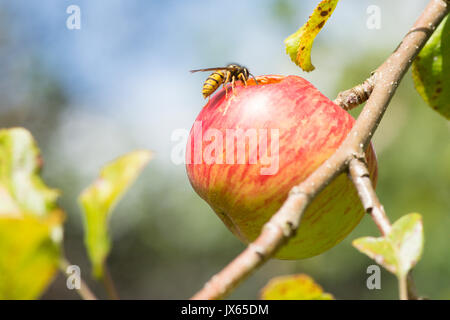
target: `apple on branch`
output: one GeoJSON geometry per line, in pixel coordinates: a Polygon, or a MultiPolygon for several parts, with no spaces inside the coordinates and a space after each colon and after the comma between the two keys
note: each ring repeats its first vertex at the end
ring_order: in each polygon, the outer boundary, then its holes
{"type": "MultiPolygon", "coordinates": [[[[287,197],[290,189],[301,182],[335,152],[351,129],[355,121],[353,117],[326,97],[310,83],[301,77],[270,75],[257,78],[258,84],[249,79],[247,87],[238,82],[233,92],[226,97],[224,90],[217,92],[200,112],[189,135],[186,156],[186,167],[189,179],[194,189],[212,208],[229,229],[243,242],[249,243],[256,239],[262,227],[281,206],[287,197]]],[[[364,211],[355,188],[345,173],[341,174],[316,197],[304,214],[296,234],[275,256],[282,259],[299,259],[315,256],[331,248],[345,238],[356,226],[364,215],[364,211]]],[[[371,145],[367,148],[366,157],[372,182],[377,183],[377,163],[374,150],[371,145]]]]}

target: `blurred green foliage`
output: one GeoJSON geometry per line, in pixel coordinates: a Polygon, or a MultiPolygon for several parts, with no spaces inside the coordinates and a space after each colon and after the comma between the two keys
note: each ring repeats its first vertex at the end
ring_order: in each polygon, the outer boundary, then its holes
{"type": "Polygon", "coordinates": [[[38,299],[51,282],[58,268],[61,250],[63,213],[56,205],[57,191],[47,187],[38,174],[41,166],[39,149],[29,132],[21,128],[0,129],[0,299],[38,299]]]}
{"type": "Polygon", "coordinates": [[[110,241],[110,236],[108,232],[108,225],[109,217],[120,199],[136,179],[143,168],[150,160],[152,156],[151,152],[143,150],[139,150],[126,154],[106,165],[101,169],[99,177],[88,187],[82,192],[79,198],[80,206],[83,212],[85,231],[85,243],[87,251],[93,267],[93,275],[97,278],[102,278],[104,275],[104,265],[111,248],[110,241]]]}
{"type": "Polygon", "coordinates": [[[335,298],[331,294],[324,292],[320,285],[318,285],[310,276],[303,274],[299,274],[295,275],[289,275],[272,278],[261,291],[261,299],[266,300],[331,300],[335,298]]]}

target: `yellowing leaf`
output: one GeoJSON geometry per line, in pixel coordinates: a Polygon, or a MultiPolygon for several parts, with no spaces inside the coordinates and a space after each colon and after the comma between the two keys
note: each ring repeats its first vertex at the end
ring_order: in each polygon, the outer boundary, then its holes
{"type": "Polygon", "coordinates": [[[58,268],[60,256],[60,238],[55,231],[59,229],[62,222],[62,212],[58,211],[54,211],[45,219],[33,216],[28,214],[18,218],[4,216],[0,217],[0,299],[37,299],[47,287],[53,278],[58,268]]]}
{"type": "Polygon", "coordinates": [[[293,275],[276,277],[270,280],[266,286],[261,290],[261,299],[266,300],[331,300],[335,298],[329,293],[324,293],[322,287],[316,283],[312,278],[305,274],[299,274],[297,275],[293,275]]]}
{"type": "Polygon", "coordinates": [[[58,196],[58,191],[48,188],[39,176],[41,161],[39,151],[33,138],[29,132],[22,128],[0,129],[0,200],[4,200],[0,203],[0,216],[5,210],[10,214],[11,210],[16,212],[23,211],[30,212],[40,216],[44,216],[49,212],[56,208],[56,200],[58,196]]]}
{"type": "Polygon", "coordinates": [[[385,267],[386,269],[395,274],[400,278],[404,278],[410,270],[419,260],[423,249],[423,234],[422,219],[420,214],[412,213],[402,217],[393,224],[391,232],[385,237],[376,238],[370,237],[359,238],[353,241],[353,245],[360,251],[373,259],[379,264],[385,267]]]}
{"type": "Polygon", "coordinates": [[[57,191],[46,186],[39,175],[41,160],[39,151],[33,138],[29,132],[22,128],[0,129],[0,299],[33,299],[38,298],[49,284],[58,268],[62,235],[63,213],[56,206],[57,191]]]}
{"type": "Polygon", "coordinates": [[[413,62],[412,71],[413,78],[416,89],[428,105],[446,118],[450,120],[450,21],[447,16],[435,31],[419,54],[413,62]]]}
{"type": "Polygon", "coordinates": [[[84,213],[85,229],[85,244],[87,248],[88,254],[93,266],[93,274],[98,278],[103,277],[103,266],[110,249],[110,242],[107,227],[108,218],[113,209],[124,193],[137,177],[140,172],[152,157],[152,153],[148,151],[136,151],[121,157],[102,168],[99,178],[80,195],[79,201],[84,213]]]}
{"type": "Polygon", "coordinates": [[[311,71],[315,69],[311,62],[311,50],[315,38],[333,12],[339,0],[322,0],[304,25],[296,32],[287,38],[285,39],[286,53],[290,56],[292,61],[299,66],[305,71],[311,71]]]}

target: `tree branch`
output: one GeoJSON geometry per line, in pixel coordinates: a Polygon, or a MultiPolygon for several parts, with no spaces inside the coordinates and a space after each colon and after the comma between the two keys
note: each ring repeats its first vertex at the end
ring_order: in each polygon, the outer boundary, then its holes
{"type": "Polygon", "coordinates": [[[369,172],[364,157],[358,157],[350,161],[349,168],[349,175],[353,182],[366,212],[372,216],[372,218],[383,236],[385,236],[391,231],[391,225],[387,216],[386,215],[383,207],[379,201],[369,176],[369,172]]]}
{"type": "Polygon", "coordinates": [[[228,265],[211,279],[192,299],[219,299],[224,297],[266,260],[273,256],[277,251],[288,239],[294,235],[299,225],[303,213],[309,204],[320,191],[336,177],[347,169],[351,160],[362,155],[378,125],[399,83],[414,59],[426,42],[436,27],[448,12],[448,4],[443,0],[431,0],[417,21],[394,52],[373,74],[375,84],[371,95],[352,129],[338,150],[304,181],[292,189],[283,205],[264,226],[259,237],[228,265]]]}

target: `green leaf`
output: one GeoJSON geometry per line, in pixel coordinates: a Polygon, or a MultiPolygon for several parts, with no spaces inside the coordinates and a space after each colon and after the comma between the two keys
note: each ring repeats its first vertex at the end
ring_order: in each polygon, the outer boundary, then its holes
{"type": "Polygon", "coordinates": [[[49,284],[58,268],[61,248],[63,213],[56,206],[57,191],[46,186],[39,175],[40,168],[42,163],[38,149],[34,140],[30,133],[22,128],[0,129],[0,299],[34,299],[39,297],[49,284]]]}
{"type": "Polygon", "coordinates": [[[430,38],[413,63],[412,70],[412,75],[416,89],[428,105],[446,118],[450,119],[450,32],[450,21],[447,16],[441,23],[430,38]]]}
{"type": "Polygon", "coordinates": [[[385,237],[376,238],[370,237],[359,238],[353,241],[353,245],[361,252],[367,255],[381,265],[391,272],[395,274],[400,278],[404,278],[420,258],[423,247],[423,231],[421,214],[413,213],[404,216],[395,222],[392,227],[391,232],[385,237]]]}
{"type": "Polygon", "coordinates": [[[266,300],[333,300],[334,298],[330,293],[324,293],[322,287],[315,282],[312,278],[305,274],[299,274],[297,275],[293,275],[276,277],[270,280],[266,286],[261,291],[261,299],[266,300]]]}
{"type": "Polygon", "coordinates": [[[385,238],[363,237],[364,238],[359,238],[353,241],[353,246],[357,248],[361,252],[367,255],[374,260],[379,264],[383,266],[392,273],[396,274],[398,269],[398,260],[394,249],[391,244],[385,238]]]}
{"type": "Polygon", "coordinates": [[[333,12],[339,0],[322,0],[313,12],[306,23],[296,32],[287,38],[286,38],[284,42],[286,46],[286,53],[290,56],[291,60],[305,71],[311,71],[315,69],[311,62],[311,50],[315,38],[333,12]]]}
{"type": "Polygon", "coordinates": [[[416,265],[421,256],[423,248],[423,233],[422,218],[420,214],[416,213],[412,213],[401,218],[394,223],[391,231],[388,237],[390,242],[396,251],[399,263],[399,268],[398,272],[403,275],[407,275],[410,269],[416,265]]]}
{"type": "Polygon", "coordinates": [[[87,248],[88,254],[93,266],[93,273],[95,277],[100,278],[103,276],[103,266],[110,249],[110,242],[107,227],[108,218],[117,203],[142,170],[152,157],[152,153],[148,151],[135,151],[119,158],[103,167],[98,178],[95,182],[82,192],[79,198],[80,205],[84,213],[85,229],[85,244],[87,248]]]}

